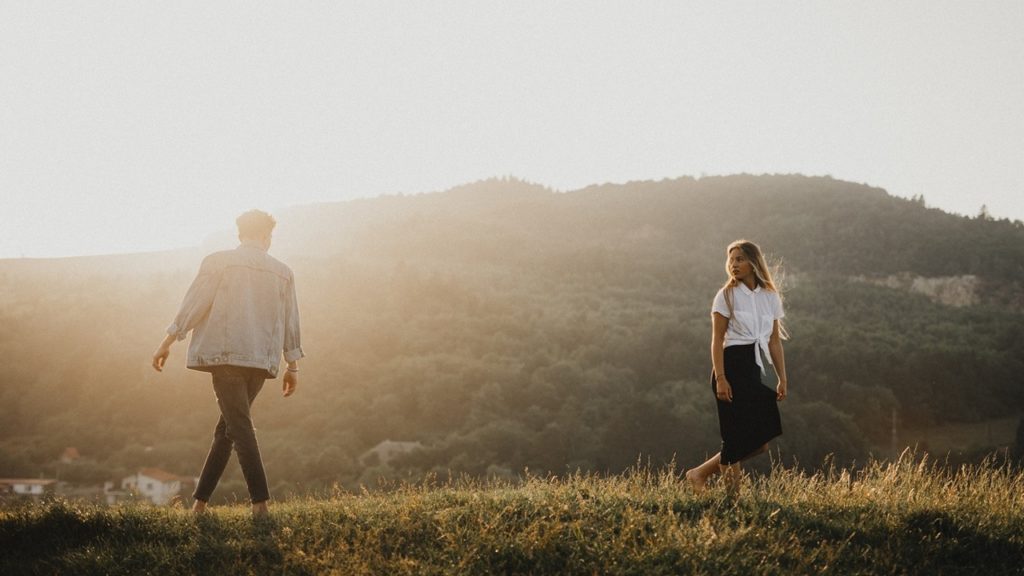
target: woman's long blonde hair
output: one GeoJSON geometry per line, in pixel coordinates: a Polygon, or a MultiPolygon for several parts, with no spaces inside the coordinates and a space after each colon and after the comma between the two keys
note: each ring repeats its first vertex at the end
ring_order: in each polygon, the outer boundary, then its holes
{"type": "MultiPolygon", "coordinates": [[[[776,292],[781,300],[783,300],[783,294],[778,288],[773,278],[772,268],[768,264],[759,246],[749,240],[739,239],[729,244],[726,251],[727,256],[725,266],[728,279],[724,285],[723,291],[731,319],[734,315],[732,295],[733,289],[740,283],[732,275],[729,263],[729,255],[735,249],[739,249],[752,265],[755,277],[755,286],[759,286],[764,289],[776,292]]],[[[788,339],[788,333],[780,320],[780,332],[783,339],[788,339]]],[[[775,266],[775,272],[780,271],[780,266],[775,266]]]]}

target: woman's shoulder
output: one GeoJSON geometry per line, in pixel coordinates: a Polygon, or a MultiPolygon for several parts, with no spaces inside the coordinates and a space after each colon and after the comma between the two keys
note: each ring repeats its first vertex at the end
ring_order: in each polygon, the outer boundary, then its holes
{"type": "Polygon", "coordinates": [[[712,312],[717,312],[728,318],[731,315],[729,311],[730,307],[726,299],[726,294],[727,286],[719,289],[716,293],[712,303],[712,312]]]}
{"type": "Polygon", "coordinates": [[[724,301],[728,292],[732,290],[732,286],[724,286],[719,288],[715,294],[714,299],[716,301],[724,301]]]}

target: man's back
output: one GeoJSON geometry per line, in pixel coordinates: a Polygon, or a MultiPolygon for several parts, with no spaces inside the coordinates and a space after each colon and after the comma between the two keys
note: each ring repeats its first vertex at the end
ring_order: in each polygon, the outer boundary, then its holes
{"type": "Polygon", "coordinates": [[[293,275],[291,269],[258,246],[244,243],[235,249],[214,253],[205,258],[174,322],[168,330],[182,338],[189,330],[193,330],[187,356],[187,367],[208,372],[214,366],[227,365],[265,369],[270,377],[277,376],[282,350],[287,362],[301,357],[298,317],[293,275]]]}

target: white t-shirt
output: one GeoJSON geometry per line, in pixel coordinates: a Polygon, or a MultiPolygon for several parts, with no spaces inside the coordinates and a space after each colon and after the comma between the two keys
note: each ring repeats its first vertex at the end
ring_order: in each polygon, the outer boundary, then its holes
{"type": "Polygon", "coordinates": [[[759,344],[755,348],[755,356],[757,364],[764,373],[765,369],[761,359],[760,349],[772,364],[768,343],[773,330],[775,320],[783,318],[784,312],[781,300],[777,292],[764,289],[759,286],[752,290],[742,283],[730,290],[734,314],[732,318],[725,298],[725,288],[719,290],[715,297],[711,312],[716,312],[729,319],[724,342],[725,347],[736,345],[759,344]]]}

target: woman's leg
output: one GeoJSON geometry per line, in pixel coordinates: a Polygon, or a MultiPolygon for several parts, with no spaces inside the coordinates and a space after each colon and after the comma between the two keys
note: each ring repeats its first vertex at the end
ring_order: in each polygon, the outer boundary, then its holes
{"type": "Polygon", "coordinates": [[[739,495],[741,476],[742,478],[741,467],[741,463],[753,457],[766,452],[768,448],[768,444],[766,443],[754,451],[740,459],[740,460],[730,465],[723,465],[723,474],[726,479],[726,483],[727,492],[731,498],[736,499],[739,495]]]}
{"type": "Polygon", "coordinates": [[[732,464],[722,466],[722,472],[726,482],[726,490],[728,495],[734,499],[738,497],[741,477],[741,465],[739,461],[732,464]]]}
{"type": "Polygon", "coordinates": [[[768,444],[766,443],[751,453],[741,459],[741,461],[744,461],[755,456],[765,453],[768,449],[768,444]]]}
{"type": "Polygon", "coordinates": [[[721,471],[721,467],[720,463],[721,453],[719,452],[697,467],[686,471],[685,477],[696,491],[699,492],[705,488],[707,480],[713,475],[721,471]]]}
{"type": "Polygon", "coordinates": [[[738,494],[740,477],[741,478],[740,463],[752,457],[766,452],[768,448],[767,443],[737,462],[730,465],[721,465],[721,452],[716,454],[699,466],[689,470],[685,473],[685,477],[691,484],[695,491],[699,492],[705,488],[707,480],[716,473],[722,472],[728,483],[727,487],[734,495],[738,494]]]}

